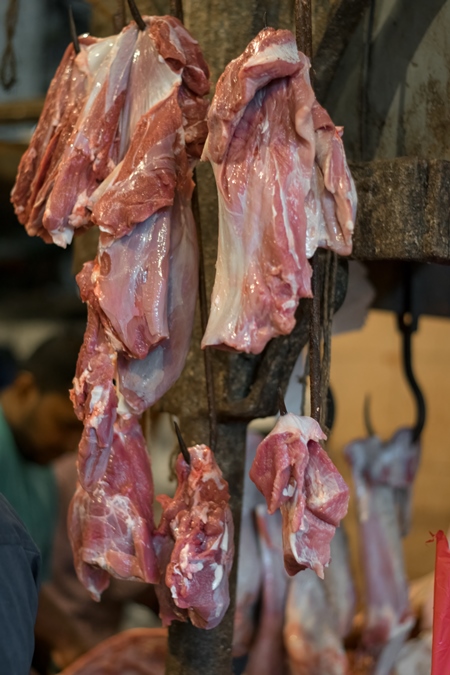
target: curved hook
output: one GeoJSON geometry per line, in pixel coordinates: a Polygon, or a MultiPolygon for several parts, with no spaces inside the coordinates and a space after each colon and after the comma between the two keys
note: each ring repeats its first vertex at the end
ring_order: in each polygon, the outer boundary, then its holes
{"type": "Polygon", "coordinates": [[[364,421],[365,426],[368,436],[371,437],[376,436],[376,433],[372,424],[370,414],[370,394],[366,394],[364,401],[364,411],[363,409],[364,421]]]}
{"type": "Polygon", "coordinates": [[[177,437],[180,449],[181,452],[185,461],[189,466],[191,462],[190,454],[187,447],[185,442],[181,434],[178,424],[174,421],[174,427],[177,437]]]}
{"type": "Polygon", "coordinates": [[[78,54],[80,53],[80,46],[77,33],[73,14],[72,5],[69,5],[68,9],[69,17],[69,22],[71,39],[74,47],[75,53],[78,54]]]}
{"type": "Polygon", "coordinates": [[[138,8],[134,0],[128,0],[128,4],[130,12],[140,31],[144,31],[146,29],[146,25],[138,8]]]}
{"type": "Polygon", "coordinates": [[[281,387],[279,387],[278,390],[278,405],[279,411],[281,416],[288,414],[281,387]]]}
{"type": "Polygon", "coordinates": [[[405,375],[414,396],[416,405],[416,422],[413,428],[413,443],[418,440],[424,427],[426,418],[426,405],[424,396],[416,379],[413,371],[412,358],[412,334],[418,329],[418,316],[412,311],[412,273],[409,265],[405,270],[404,278],[403,297],[403,312],[398,314],[397,319],[397,324],[399,329],[403,336],[403,366],[405,375]]]}

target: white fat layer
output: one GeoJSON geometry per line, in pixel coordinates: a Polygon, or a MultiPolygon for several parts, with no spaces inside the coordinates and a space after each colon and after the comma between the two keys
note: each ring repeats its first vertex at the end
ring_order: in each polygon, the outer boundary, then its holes
{"type": "Polygon", "coordinates": [[[225,525],[224,532],[221,542],[220,547],[223,551],[227,551],[228,549],[228,544],[229,536],[228,529],[227,525],[225,525]]]}
{"type": "Polygon", "coordinates": [[[212,589],[213,591],[217,589],[222,580],[223,576],[223,566],[221,565],[216,565],[216,567],[214,571],[214,580],[212,585],[212,589]]]}
{"type": "Polygon", "coordinates": [[[224,487],[224,482],[215,470],[210,470],[212,471],[206,472],[202,475],[202,482],[206,482],[209,480],[213,480],[219,489],[223,489],[224,487]]]}
{"type": "Polygon", "coordinates": [[[95,385],[92,390],[91,392],[90,403],[90,411],[92,412],[96,404],[99,403],[102,397],[104,391],[102,386],[100,385],[95,385]]]}
{"type": "Polygon", "coordinates": [[[289,484],[286,489],[285,487],[282,492],[282,495],[288,497],[292,497],[295,491],[295,482],[294,480],[294,484],[289,484]]]}

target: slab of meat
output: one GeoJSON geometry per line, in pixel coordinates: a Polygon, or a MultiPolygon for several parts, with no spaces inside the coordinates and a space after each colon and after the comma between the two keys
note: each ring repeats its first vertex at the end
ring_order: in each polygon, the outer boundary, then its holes
{"type": "MultiPolygon", "coordinates": [[[[367,612],[366,623],[363,633],[363,642],[367,650],[375,656],[376,664],[374,672],[378,675],[387,675],[391,672],[399,652],[409,633],[414,621],[410,610],[407,581],[404,566],[401,538],[402,525],[405,521],[404,509],[398,514],[396,506],[396,490],[401,489],[409,493],[418,464],[420,449],[418,444],[411,444],[412,430],[404,430],[384,444],[377,436],[351,443],[345,450],[345,456],[351,465],[356,491],[367,612]]],[[[402,500],[403,506],[409,502],[409,495],[407,500],[402,500]]]]}
{"type": "Polygon", "coordinates": [[[256,627],[256,615],[257,605],[262,586],[262,566],[255,525],[255,507],[264,503],[264,498],[249,477],[249,473],[258,446],[263,439],[262,434],[248,430],[246,440],[246,458],[244,476],[244,485],[240,532],[237,577],[236,602],[234,621],[233,644],[233,656],[237,658],[246,655],[249,651],[256,627]]]}
{"type": "MultiPolygon", "coordinates": [[[[84,489],[91,490],[105,473],[109,461],[113,437],[113,427],[116,417],[118,399],[113,381],[115,376],[117,356],[106,338],[98,317],[92,309],[88,309],[88,321],[83,344],[78,359],[75,377],[70,395],[78,418],[84,422],[84,428],[78,454],[78,473],[80,482],[84,489]]],[[[83,278],[78,278],[81,287],[83,278]]]]}
{"type": "Polygon", "coordinates": [[[357,597],[350,562],[350,554],[348,548],[348,541],[342,521],[331,542],[331,560],[329,565],[324,571],[324,584],[328,603],[331,610],[331,618],[333,627],[336,634],[343,640],[350,633],[355,614],[357,597]]]}
{"type": "Polygon", "coordinates": [[[174,498],[162,497],[163,513],[155,538],[163,580],[157,589],[163,625],[169,625],[173,619],[184,620],[188,617],[195,626],[208,629],[216,627],[221,621],[229,605],[228,577],[232,567],[234,552],[234,530],[231,512],[228,505],[229,499],[228,484],[224,479],[210,449],[202,444],[189,448],[191,462],[188,466],[180,453],[176,466],[178,485],[174,498]]]}
{"type": "Polygon", "coordinates": [[[295,577],[290,583],[286,608],[286,615],[284,629],[284,642],[288,657],[290,675],[346,675],[349,673],[347,659],[340,637],[336,632],[333,623],[333,617],[326,597],[324,583],[310,570],[304,570],[295,577]]]}
{"type": "Polygon", "coordinates": [[[118,160],[116,143],[119,119],[124,103],[130,69],[135,49],[138,31],[134,24],[129,24],[116,39],[108,56],[102,63],[97,73],[91,90],[78,119],[71,141],[61,158],[57,176],[44,213],[43,224],[50,234],[54,242],[64,247],[71,242],[75,228],[86,226],[90,220],[86,208],[89,197],[96,188],[111,172],[118,160]]]}
{"type": "Polygon", "coordinates": [[[189,348],[194,319],[198,282],[198,249],[195,225],[189,203],[180,193],[176,197],[171,212],[171,232],[167,307],[169,337],[163,340],[151,350],[146,358],[139,360],[129,358],[123,354],[119,354],[118,363],[119,390],[122,396],[124,409],[139,414],[152,405],[173,385],[180,375],[185,363],[189,348]]]}
{"type": "Polygon", "coordinates": [[[101,593],[108,587],[110,574],[118,578],[140,580],[154,584],[160,579],[153,543],[153,485],[150,464],[142,432],[137,419],[119,417],[114,426],[114,437],[108,465],[105,472],[92,491],[88,492],[79,485],[70,505],[68,520],[68,525],[77,575],[95,600],[100,600],[101,593]]]}
{"type": "Polygon", "coordinates": [[[285,606],[288,584],[288,577],[283,566],[283,552],[281,518],[278,512],[272,515],[268,514],[265,505],[258,505],[256,509],[256,519],[263,572],[263,586],[261,615],[255,640],[252,646],[246,669],[246,675],[284,675],[285,669],[285,657],[283,641],[283,630],[285,606]]]}
{"type": "Polygon", "coordinates": [[[325,437],[318,423],[309,417],[299,417],[291,413],[279,418],[273,430],[259,446],[249,475],[266,499],[270,514],[280,507],[283,519],[283,537],[284,559],[287,572],[292,576],[305,567],[313,569],[322,578],[330,559],[330,544],[340,520],[345,516],[348,506],[349,490],[336,468],[318,442],[325,437]]]}
{"type": "Polygon", "coordinates": [[[124,631],[104,641],[96,647],[78,659],[61,673],[61,675],[164,675],[165,661],[167,649],[167,630],[159,628],[138,628],[124,631]]]}
{"type": "Polygon", "coordinates": [[[288,31],[266,28],[252,41],[241,56],[230,63],[220,77],[208,116],[209,133],[203,156],[212,162],[219,194],[219,246],[210,316],[202,344],[259,354],[272,337],[290,333],[295,324],[295,312],[300,298],[311,296],[309,258],[318,245],[328,246],[342,253],[350,252],[356,204],[356,194],[346,162],[341,138],[327,114],[315,100],[309,77],[310,60],[297,50],[294,36],[288,31]]]}
{"type": "Polygon", "coordinates": [[[436,542],[436,552],[433,617],[432,663],[431,675],[449,675],[450,671],[450,643],[448,631],[448,622],[450,602],[450,551],[447,538],[443,531],[438,531],[435,536],[436,542]]]}

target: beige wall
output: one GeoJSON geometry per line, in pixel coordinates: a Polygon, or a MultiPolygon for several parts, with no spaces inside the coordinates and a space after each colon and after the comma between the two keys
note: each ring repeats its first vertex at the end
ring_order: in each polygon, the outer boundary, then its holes
{"type": "MultiPolygon", "coordinates": [[[[366,394],[370,394],[373,423],[376,431],[384,439],[389,438],[396,429],[413,421],[414,417],[413,402],[403,375],[401,363],[401,340],[396,328],[395,316],[391,313],[371,311],[364,329],[358,332],[336,336],[333,341],[331,381],[336,401],[336,418],[329,446],[330,454],[351,485],[351,476],[342,454],[343,447],[351,440],[365,435],[363,420],[363,402],[366,394]]],[[[430,533],[441,528],[445,530],[450,526],[450,320],[421,317],[418,332],[414,337],[413,347],[416,375],[425,394],[428,406],[427,422],[423,435],[421,464],[415,486],[412,531],[404,542],[409,578],[415,578],[432,570],[434,566],[434,546],[426,543],[430,533]]],[[[351,540],[354,563],[357,570],[356,537],[356,523],[354,513],[350,511],[346,524],[351,540]]]]}

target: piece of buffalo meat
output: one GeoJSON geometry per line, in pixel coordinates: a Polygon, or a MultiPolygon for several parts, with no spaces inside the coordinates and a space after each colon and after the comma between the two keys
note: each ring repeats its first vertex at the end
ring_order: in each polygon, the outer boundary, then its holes
{"type": "Polygon", "coordinates": [[[114,426],[114,436],[108,464],[104,473],[89,493],[79,484],[70,506],[68,518],[68,528],[74,555],[75,569],[80,580],[95,600],[100,600],[100,595],[109,586],[109,574],[121,579],[140,580],[149,583],[159,582],[159,571],[153,543],[153,484],[149,458],[146,450],[145,441],[137,418],[119,416],[114,426]]]}
{"type": "Polygon", "coordinates": [[[202,345],[260,354],[270,338],[291,332],[295,324],[295,313],[300,298],[311,296],[311,270],[308,260],[318,245],[331,248],[343,254],[350,253],[356,206],[356,193],[346,161],[341,136],[342,130],[336,130],[328,115],[316,101],[310,82],[308,58],[297,50],[295,39],[290,31],[265,28],[251,41],[241,56],[230,62],[219,79],[208,116],[209,132],[203,156],[212,163],[219,196],[219,241],[215,283],[212,294],[210,315],[202,345]]]}
{"type": "Polygon", "coordinates": [[[283,542],[285,567],[289,575],[293,575],[306,567],[311,568],[323,579],[324,568],[330,562],[330,544],[339,523],[347,512],[350,491],[333,463],[318,442],[326,437],[317,422],[310,417],[299,417],[290,413],[280,417],[274,428],[259,446],[249,475],[266,499],[269,513],[273,513],[280,507],[283,521],[283,542]]]}
{"type": "Polygon", "coordinates": [[[348,675],[349,671],[347,659],[340,637],[335,629],[332,613],[326,596],[324,583],[312,571],[307,569],[299,573],[290,582],[286,607],[286,613],[284,629],[284,643],[288,658],[290,675],[348,675]]]}
{"type": "Polygon", "coordinates": [[[155,534],[155,541],[162,577],[157,593],[160,603],[160,615],[164,625],[170,625],[173,619],[182,620],[189,618],[196,627],[207,629],[215,628],[221,621],[230,603],[228,581],[234,557],[234,531],[231,511],[228,505],[229,499],[228,487],[210,449],[203,444],[189,448],[190,465],[179,455],[176,465],[178,484],[174,499],[163,496],[159,499],[163,507],[161,522],[155,534]]]}
{"type": "Polygon", "coordinates": [[[288,580],[283,563],[283,554],[281,516],[279,512],[269,516],[265,505],[259,504],[255,510],[255,514],[262,565],[262,576],[263,576],[261,613],[255,639],[252,645],[246,669],[246,675],[285,675],[285,652],[283,642],[283,629],[288,580]]]}
{"type": "Polygon", "coordinates": [[[385,444],[376,436],[353,442],[346,447],[345,455],[351,466],[355,488],[364,580],[366,616],[362,639],[363,646],[375,661],[374,674],[379,675],[389,675],[414,623],[409,601],[408,586],[403,556],[401,537],[409,518],[410,492],[419,461],[420,447],[418,443],[412,443],[412,430],[400,430],[385,444]]]}

